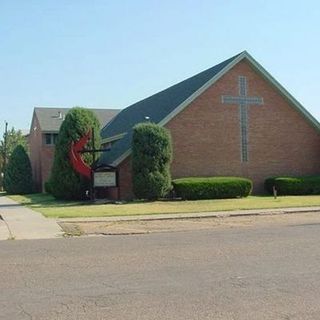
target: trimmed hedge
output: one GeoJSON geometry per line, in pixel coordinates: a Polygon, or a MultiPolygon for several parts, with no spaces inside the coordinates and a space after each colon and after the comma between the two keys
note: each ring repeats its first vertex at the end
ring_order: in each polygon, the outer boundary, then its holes
{"type": "Polygon", "coordinates": [[[154,123],[139,123],[133,128],[132,149],[132,175],[133,191],[136,197],[140,199],[156,200],[156,199],[164,197],[171,189],[170,163],[172,158],[172,146],[170,134],[168,130],[154,123]]]}
{"type": "Polygon", "coordinates": [[[44,184],[44,187],[45,193],[51,194],[52,193],[51,188],[50,181],[46,181],[44,184]]]}
{"type": "Polygon", "coordinates": [[[316,195],[320,194],[320,176],[309,176],[305,177],[272,177],[265,180],[265,189],[271,194],[273,194],[273,186],[275,186],[278,195],[312,195],[312,194],[316,195]]]}
{"type": "Polygon", "coordinates": [[[176,179],[172,181],[175,193],[179,197],[186,200],[213,199],[223,199],[228,198],[247,197],[251,193],[252,189],[252,181],[248,179],[244,178],[236,177],[191,177],[187,178],[176,179]]]}

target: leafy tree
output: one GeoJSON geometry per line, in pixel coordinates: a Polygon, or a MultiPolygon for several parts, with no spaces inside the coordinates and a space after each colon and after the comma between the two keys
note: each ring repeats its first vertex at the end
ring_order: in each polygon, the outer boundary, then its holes
{"type": "MultiPolygon", "coordinates": [[[[75,107],[70,110],[67,115],[60,128],[59,134],[56,142],[54,160],[50,178],[46,189],[50,191],[56,199],[61,199],[72,200],[85,199],[86,191],[90,189],[90,181],[84,177],[75,172],[69,160],[69,154],[71,142],[79,140],[83,135],[87,134],[89,130],[94,129],[95,143],[96,148],[100,146],[100,124],[93,112],[85,108],[75,107]]],[[[86,163],[91,165],[93,161],[93,154],[84,154],[83,157],[86,163]]],[[[93,143],[90,139],[87,147],[91,148],[93,143]]]]}
{"type": "MultiPolygon", "coordinates": [[[[4,167],[13,151],[18,145],[22,145],[27,151],[27,142],[26,137],[22,134],[21,130],[15,130],[13,126],[8,132],[3,134],[3,137],[0,142],[0,173],[4,173],[5,169],[4,167]],[[6,141],[6,148],[5,145],[5,139],[6,141]]],[[[0,177],[0,187],[3,188],[2,174],[0,177]]]]}
{"type": "Polygon", "coordinates": [[[171,137],[168,130],[153,123],[142,123],[135,126],[133,130],[132,155],[133,190],[136,197],[143,199],[154,200],[163,197],[167,194],[171,187],[170,163],[172,158],[172,152],[171,137]]]}
{"type": "Polygon", "coordinates": [[[9,129],[6,135],[4,132],[2,140],[0,142],[0,157],[3,159],[5,155],[5,139],[7,140],[6,143],[7,144],[6,149],[7,157],[9,158],[15,148],[19,145],[22,145],[27,151],[27,141],[25,136],[23,135],[21,130],[15,130],[13,126],[10,130],[9,129]]]}
{"type": "Polygon", "coordinates": [[[32,175],[32,171],[30,161],[25,149],[22,145],[18,145],[13,151],[9,159],[9,161],[6,167],[4,177],[4,187],[8,194],[25,194],[32,193],[33,189],[32,175]]]}

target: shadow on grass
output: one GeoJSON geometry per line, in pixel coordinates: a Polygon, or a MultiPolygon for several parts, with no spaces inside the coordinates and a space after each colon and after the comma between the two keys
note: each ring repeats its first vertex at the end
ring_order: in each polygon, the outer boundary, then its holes
{"type": "Polygon", "coordinates": [[[82,205],[88,205],[89,203],[90,202],[82,201],[71,201],[59,200],[55,199],[52,195],[48,194],[38,193],[35,194],[31,194],[23,195],[23,200],[22,198],[20,202],[19,200],[21,199],[13,199],[17,201],[22,205],[27,206],[29,206],[35,208],[39,208],[58,207],[70,207],[82,205]]]}
{"type": "MultiPolygon", "coordinates": [[[[13,196],[12,199],[18,202],[22,205],[34,208],[49,208],[56,207],[54,208],[85,206],[96,206],[112,204],[114,205],[127,206],[134,204],[151,204],[157,201],[140,200],[109,202],[93,202],[89,200],[85,201],[60,200],[55,199],[52,195],[44,193],[36,193],[34,194],[29,194],[21,196],[13,196]]],[[[161,199],[156,202],[180,202],[184,200],[178,199],[161,199]]]]}

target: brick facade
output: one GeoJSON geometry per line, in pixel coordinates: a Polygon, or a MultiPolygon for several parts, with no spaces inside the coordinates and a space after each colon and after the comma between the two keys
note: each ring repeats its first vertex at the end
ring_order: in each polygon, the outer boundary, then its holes
{"type": "Polygon", "coordinates": [[[49,178],[53,162],[54,152],[54,145],[45,145],[44,140],[44,134],[41,129],[39,122],[35,114],[33,116],[29,137],[30,159],[35,187],[37,192],[41,192],[44,191],[44,184],[49,178]]]}
{"type": "MultiPolygon", "coordinates": [[[[235,176],[248,177],[254,181],[254,193],[262,193],[264,180],[269,176],[280,175],[301,175],[320,174],[320,134],[301,113],[294,108],[277,90],[250,66],[244,59],[236,65],[182,111],[169,121],[165,126],[170,130],[172,137],[174,154],[171,169],[173,178],[192,176],[235,176]],[[238,76],[246,76],[248,83],[248,95],[263,97],[265,103],[259,106],[253,105],[248,107],[248,144],[249,162],[242,162],[241,157],[239,107],[235,105],[222,104],[221,95],[239,96],[238,81],[238,76]]],[[[132,198],[130,156],[119,165],[119,196],[123,199],[132,198]]]]}
{"type": "Polygon", "coordinates": [[[123,200],[132,199],[134,196],[132,190],[132,184],[131,163],[131,156],[130,156],[124,160],[118,167],[118,176],[119,194],[118,192],[119,199],[125,199],[123,200]]]}

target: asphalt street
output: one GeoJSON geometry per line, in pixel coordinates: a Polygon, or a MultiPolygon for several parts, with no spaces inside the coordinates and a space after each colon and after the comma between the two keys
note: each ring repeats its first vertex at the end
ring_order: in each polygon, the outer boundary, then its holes
{"type": "Polygon", "coordinates": [[[136,235],[40,240],[12,240],[0,242],[0,319],[122,319],[275,319],[320,319],[320,226],[319,222],[296,223],[289,221],[280,225],[260,225],[240,227],[225,227],[208,229],[136,235]]]}

